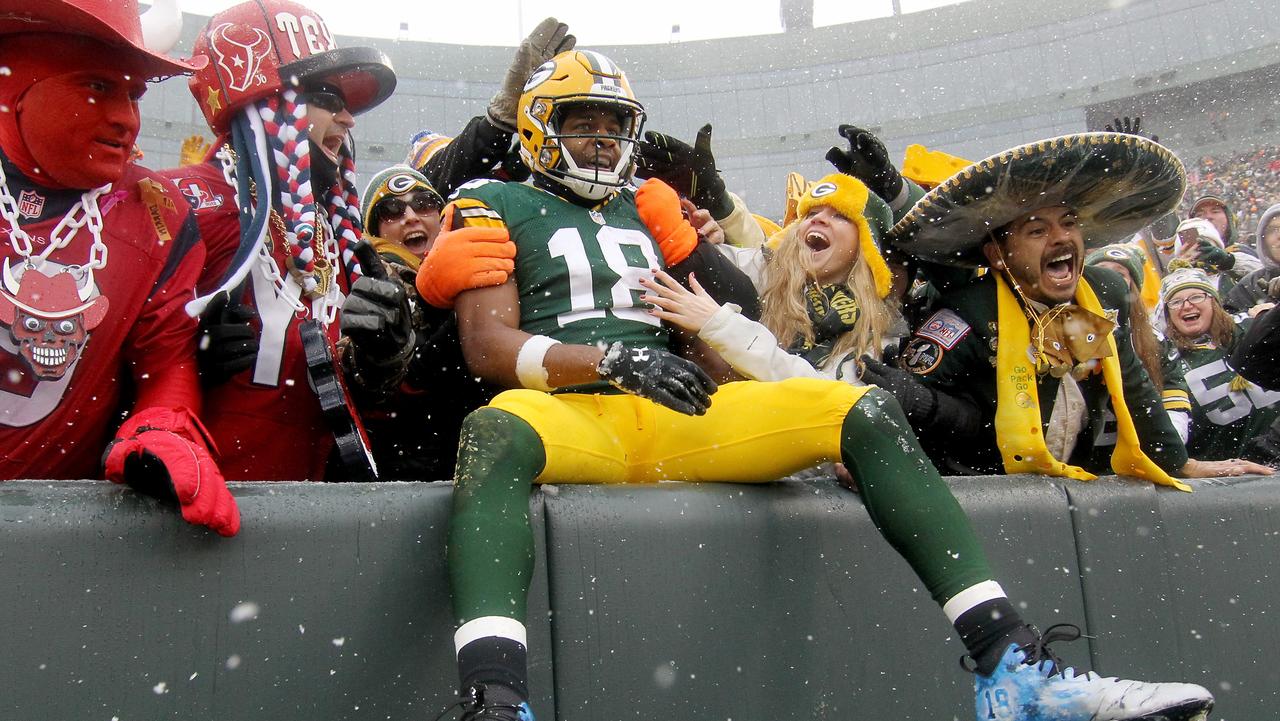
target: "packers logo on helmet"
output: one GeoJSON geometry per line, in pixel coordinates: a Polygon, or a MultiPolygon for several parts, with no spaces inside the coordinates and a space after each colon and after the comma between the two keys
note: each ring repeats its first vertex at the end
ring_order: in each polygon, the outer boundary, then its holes
{"type": "Polygon", "coordinates": [[[598,201],[631,181],[635,166],[635,147],[643,127],[644,109],[635,97],[623,72],[608,57],[592,51],[575,50],[559,54],[534,71],[525,85],[517,112],[517,132],[522,160],[533,171],[553,179],[581,197],[598,201]],[[562,124],[568,110],[583,106],[608,108],[617,114],[621,130],[616,134],[572,134],[563,132],[562,124]],[[561,142],[566,138],[593,138],[598,141],[608,139],[618,144],[618,158],[610,168],[594,166],[580,167],[561,142]]]}

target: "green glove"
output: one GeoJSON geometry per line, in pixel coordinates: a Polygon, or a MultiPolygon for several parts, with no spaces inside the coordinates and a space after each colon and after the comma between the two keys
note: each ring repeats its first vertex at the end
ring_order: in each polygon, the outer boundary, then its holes
{"type": "Polygon", "coordinates": [[[708,123],[699,130],[693,146],[671,136],[651,131],[646,132],[639,148],[641,162],[648,177],[656,177],[670,185],[700,208],[710,211],[714,219],[720,220],[732,213],[734,206],[716,167],[711,148],[712,125],[708,123]]]}
{"type": "Polygon", "coordinates": [[[1230,270],[1234,265],[1236,260],[1234,255],[1219,247],[1210,240],[1201,237],[1198,241],[1197,256],[1197,262],[1207,268],[1217,270],[1230,270]]]}
{"type": "Polygon", "coordinates": [[[902,192],[904,182],[898,170],[893,164],[883,143],[869,131],[850,125],[840,125],[837,132],[849,142],[849,151],[833,146],[824,157],[841,172],[859,179],[873,192],[887,203],[892,204],[902,192]]]}

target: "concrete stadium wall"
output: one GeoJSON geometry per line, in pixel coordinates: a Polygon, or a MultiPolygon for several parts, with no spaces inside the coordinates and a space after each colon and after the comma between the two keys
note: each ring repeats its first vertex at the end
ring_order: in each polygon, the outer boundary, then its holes
{"type": "MultiPolygon", "coordinates": [[[[1081,0],[1069,3],[1017,0],[974,0],[917,13],[820,28],[796,28],[782,34],[653,45],[598,47],[625,67],[649,114],[648,127],[691,140],[702,123],[714,122],[716,156],[729,184],[762,213],[781,216],[783,179],[791,169],[816,178],[831,171],[823,156],[841,122],[875,128],[898,159],[907,144],[918,141],[974,160],[1020,143],[1058,134],[1099,128],[1087,119],[1087,109],[1105,107],[1121,114],[1147,113],[1147,125],[1178,153],[1199,150],[1192,133],[1185,140],[1139,100],[1151,94],[1277,64],[1280,53],[1280,17],[1268,0],[1081,0]]],[[[342,37],[341,45],[376,45],[391,57],[401,81],[394,97],[360,119],[357,129],[362,177],[403,158],[410,134],[424,127],[452,135],[483,110],[503,75],[514,49],[342,37]]],[[[144,100],[144,133],[140,142],[152,167],[175,165],[181,139],[194,132],[208,132],[184,83],[175,79],[153,89],[144,100]]],[[[187,49],[205,18],[188,15],[181,48],[187,49]]],[[[1215,103],[1211,110],[1231,111],[1232,105],[1215,103]]]]}
{"type": "MultiPolygon", "coordinates": [[[[0,604],[6,619],[0,653],[0,719],[157,719],[390,720],[434,718],[456,686],[444,551],[450,491],[448,484],[235,484],[245,528],[227,540],[186,524],[151,500],[104,482],[17,481],[0,484],[0,604]]],[[[531,677],[539,719],[581,721],[639,718],[773,720],[879,718],[928,721],[972,717],[971,679],[954,664],[963,651],[948,624],[904,562],[878,537],[857,496],[828,481],[803,483],[545,487],[530,496],[538,559],[530,601],[531,677]]],[[[1032,623],[1074,622],[1094,638],[1061,647],[1070,663],[1088,663],[1104,674],[1202,683],[1217,695],[1220,721],[1272,718],[1280,696],[1280,671],[1267,655],[1280,637],[1280,483],[1259,478],[1214,482],[1188,495],[1115,479],[1067,484],[1034,477],[949,479],[983,539],[999,579],[1032,623]]]]}

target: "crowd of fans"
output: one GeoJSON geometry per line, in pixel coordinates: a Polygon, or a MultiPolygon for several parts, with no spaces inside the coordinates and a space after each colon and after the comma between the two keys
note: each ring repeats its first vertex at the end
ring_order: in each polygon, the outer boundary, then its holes
{"type": "Polygon", "coordinates": [[[1222,197],[1235,209],[1238,228],[1255,229],[1263,212],[1280,198],[1280,146],[1265,145],[1248,150],[1242,150],[1227,157],[1201,156],[1198,160],[1184,157],[1188,178],[1188,192],[1180,208],[1182,217],[1189,215],[1193,200],[1206,195],[1222,197]]]}
{"type": "Polygon", "coordinates": [[[873,133],[846,124],[835,130],[825,178],[788,177],[785,218],[755,217],[717,173],[710,125],[689,141],[644,128],[643,104],[611,59],[577,45],[565,24],[547,18],[521,45],[487,110],[452,137],[424,131],[411,141],[405,163],[379,170],[365,189],[355,187],[354,118],[394,93],[395,72],[373,48],[339,48],[319,15],[289,0],[242,3],[219,14],[201,31],[191,60],[174,60],[144,47],[133,2],[112,3],[105,19],[84,0],[56,0],[0,27],[7,72],[0,79],[0,209],[5,220],[0,320],[7,328],[0,402],[1,478],[106,478],[176,502],[188,521],[234,536],[241,519],[225,480],[452,480],[456,485],[449,548],[465,719],[530,720],[523,620],[533,545],[525,509],[530,485],[543,482],[766,481],[817,468],[860,493],[880,532],[907,560],[952,623],[972,659],[978,697],[1017,710],[1059,698],[1058,718],[1194,717],[1213,703],[1199,686],[1124,682],[1062,672],[999,585],[942,474],[1032,473],[1079,480],[1110,472],[1189,491],[1197,478],[1271,473],[1280,445],[1280,398],[1263,357],[1280,284],[1279,162],[1268,149],[1190,168],[1193,191],[1177,213],[1185,178],[1173,154],[1126,122],[1120,131],[1030,141],[979,165],[896,166],[873,133]],[[190,146],[190,164],[154,173],[133,162],[142,80],[190,73],[192,93],[217,140],[190,146]]]}

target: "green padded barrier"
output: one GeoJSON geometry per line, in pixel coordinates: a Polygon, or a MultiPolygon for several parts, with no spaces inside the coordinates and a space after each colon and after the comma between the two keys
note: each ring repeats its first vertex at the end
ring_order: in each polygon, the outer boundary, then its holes
{"type": "Polygon", "coordinates": [[[1207,686],[1217,697],[1214,718],[1220,721],[1249,721],[1276,718],[1280,697],[1280,667],[1271,656],[1280,638],[1280,479],[1250,478],[1196,483],[1196,492],[1189,494],[1114,479],[1068,486],[1075,510],[1081,556],[1086,567],[1086,598],[1093,628],[1102,632],[1094,646],[1100,669],[1108,673],[1129,672],[1189,680],[1207,686]]]}
{"type": "MultiPolygon", "coordinates": [[[[858,497],[829,481],[762,485],[559,486],[545,490],[557,690],[559,721],[618,719],[732,719],[736,721],[779,721],[785,719],[882,719],[930,721],[973,718],[972,678],[956,664],[963,650],[946,619],[896,553],[878,536],[858,497]]],[[[975,525],[1010,596],[1025,603],[1027,618],[1045,626],[1062,620],[1085,624],[1075,550],[1065,494],[1059,485],[1039,478],[952,479],[950,482],[975,525]]],[[[1085,641],[1063,647],[1070,662],[1088,659],[1085,641]]]]}
{"type": "MultiPolygon", "coordinates": [[[[452,698],[457,682],[443,551],[451,488],[446,484],[232,484],[244,520],[241,535],[229,540],[189,525],[154,502],[108,482],[21,482],[0,483],[0,606],[6,616],[0,650],[0,718],[21,721],[45,719],[283,721],[432,719],[452,698]]],[[[530,600],[531,676],[540,706],[553,704],[546,585],[538,576],[530,600]]],[[[542,562],[541,502],[534,500],[536,536],[542,562]]]]}

